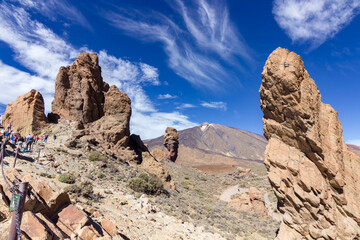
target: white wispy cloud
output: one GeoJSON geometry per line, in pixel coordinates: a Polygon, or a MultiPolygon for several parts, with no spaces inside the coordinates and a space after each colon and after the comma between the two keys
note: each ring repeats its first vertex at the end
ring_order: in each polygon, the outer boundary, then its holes
{"type": "Polygon", "coordinates": [[[220,102],[222,101],[217,102],[211,101],[213,102],[203,102],[202,101],[201,106],[208,108],[210,108],[219,109],[225,111],[227,110],[227,104],[224,102],[220,102]]]}
{"type": "Polygon", "coordinates": [[[181,104],[181,105],[176,107],[176,109],[181,109],[194,108],[197,106],[192,104],[186,103],[183,104],[181,104]]]}
{"type": "Polygon", "coordinates": [[[293,41],[304,43],[309,43],[311,49],[318,47],[328,39],[333,37],[353,19],[360,11],[360,0],[319,0],[315,1],[311,0],[274,0],[273,12],[275,19],[279,25],[293,41]]]}
{"type": "Polygon", "coordinates": [[[89,29],[92,29],[86,18],[84,16],[76,7],[72,5],[66,0],[60,0],[62,1],[56,0],[12,0],[12,2],[18,3],[23,7],[28,10],[34,10],[45,16],[51,20],[56,21],[58,16],[62,16],[74,23],[81,25],[89,29]]]}
{"type": "MultiPolygon", "coordinates": [[[[60,66],[66,66],[71,64],[81,51],[90,51],[85,48],[77,49],[57,35],[49,28],[39,21],[33,20],[30,13],[23,7],[19,7],[9,3],[0,2],[0,40],[8,44],[15,54],[13,58],[28,70],[20,70],[4,63],[0,59],[0,85],[7,91],[3,91],[0,95],[0,103],[5,104],[16,99],[16,97],[33,89],[39,90],[44,96],[46,111],[50,113],[50,107],[55,88],[54,83],[60,66]]],[[[141,135],[142,138],[147,138],[156,137],[163,134],[166,126],[164,125],[176,127],[182,129],[197,125],[189,120],[186,116],[176,112],[162,112],[156,109],[143,88],[144,85],[160,85],[158,69],[145,63],[133,62],[115,57],[103,50],[98,53],[99,57],[99,62],[102,68],[102,75],[104,80],[110,84],[115,84],[131,98],[133,114],[131,120],[131,132],[141,135]]]]}
{"type": "Polygon", "coordinates": [[[177,96],[168,94],[159,94],[158,97],[158,99],[162,100],[165,99],[173,99],[177,98],[177,96]]]}
{"type": "Polygon", "coordinates": [[[360,146],[360,139],[352,139],[354,140],[350,140],[346,142],[346,143],[355,145],[360,146]]]}
{"type": "Polygon", "coordinates": [[[168,17],[161,13],[152,11],[150,13],[134,11],[130,13],[123,9],[119,8],[115,11],[109,11],[101,12],[101,15],[105,18],[115,27],[127,34],[145,41],[154,42],[161,42],[168,57],[169,66],[180,76],[187,80],[194,85],[206,89],[219,90],[230,81],[238,80],[236,75],[227,69],[230,66],[236,66],[236,69],[242,69],[243,65],[238,62],[243,61],[251,61],[249,48],[229,19],[229,14],[224,1],[214,1],[210,2],[203,0],[198,0],[191,3],[194,5],[187,5],[183,2],[179,0],[176,1],[168,1],[169,5],[173,8],[174,12],[183,19],[183,24],[178,24],[168,17]]]}

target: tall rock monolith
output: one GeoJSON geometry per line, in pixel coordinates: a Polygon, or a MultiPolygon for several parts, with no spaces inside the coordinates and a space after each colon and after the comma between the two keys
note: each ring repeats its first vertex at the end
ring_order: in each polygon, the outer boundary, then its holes
{"type": "Polygon", "coordinates": [[[88,53],[82,52],[71,66],[61,67],[57,76],[55,84],[55,92],[54,99],[52,103],[52,113],[59,117],[74,120],[78,120],[84,123],[89,123],[99,119],[104,115],[104,93],[109,89],[109,85],[103,81],[101,74],[101,68],[98,63],[98,57],[96,53],[88,53]]]}
{"type": "Polygon", "coordinates": [[[178,154],[179,141],[179,137],[178,133],[176,129],[171,127],[167,127],[165,131],[164,138],[164,145],[167,149],[169,152],[167,156],[167,159],[172,161],[175,162],[177,158],[178,154]]]}
{"type": "Polygon", "coordinates": [[[300,239],[354,239],[360,235],[360,158],[348,150],[343,138],[341,125],[337,113],[330,105],[322,103],[320,93],[314,81],[305,69],[304,64],[300,56],[286,49],[278,48],[269,57],[264,67],[262,75],[262,84],[260,89],[261,107],[264,114],[264,136],[268,139],[268,143],[265,154],[265,162],[268,172],[268,177],[278,200],[278,207],[283,217],[277,239],[291,240],[300,239]]]}
{"type": "Polygon", "coordinates": [[[12,125],[12,130],[19,133],[23,136],[30,134],[39,134],[41,128],[45,126],[47,121],[46,117],[44,113],[44,101],[41,93],[33,89],[29,92],[25,94],[20,96],[14,101],[8,104],[4,115],[2,120],[2,124],[5,128],[10,122],[12,125]]]}
{"type": "Polygon", "coordinates": [[[122,92],[114,85],[110,87],[103,79],[101,75],[101,68],[98,63],[98,57],[96,53],[90,53],[82,52],[77,58],[71,66],[61,67],[56,78],[54,99],[52,103],[52,118],[57,118],[76,121],[80,129],[86,128],[86,134],[83,134],[83,141],[98,142],[108,154],[119,153],[128,143],[128,139],[130,135],[130,129],[129,125],[131,113],[131,101],[126,93],[122,92]]]}

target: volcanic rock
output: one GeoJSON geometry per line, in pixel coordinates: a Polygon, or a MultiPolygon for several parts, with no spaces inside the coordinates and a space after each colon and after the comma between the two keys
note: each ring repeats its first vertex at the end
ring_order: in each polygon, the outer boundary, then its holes
{"type": "Polygon", "coordinates": [[[360,158],[353,153],[349,152],[343,138],[341,124],[337,117],[337,113],[331,106],[321,102],[321,96],[316,84],[305,69],[304,64],[300,56],[285,49],[277,48],[269,57],[264,67],[262,75],[262,84],[260,89],[261,107],[264,114],[264,136],[268,139],[268,143],[265,154],[265,164],[267,168],[270,182],[277,197],[279,210],[282,214],[283,218],[277,238],[290,240],[295,239],[354,239],[360,232],[360,179],[358,175],[360,168],[360,158]]]}
{"type": "Polygon", "coordinates": [[[164,145],[167,149],[169,152],[167,158],[167,159],[172,161],[175,162],[177,158],[178,152],[179,141],[179,137],[178,133],[176,129],[171,127],[167,127],[164,136],[164,145]]]}
{"type": "Polygon", "coordinates": [[[2,124],[6,127],[10,123],[12,123],[13,128],[12,128],[15,132],[19,132],[23,137],[29,134],[38,134],[41,128],[45,126],[47,121],[46,117],[44,113],[44,101],[42,95],[37,91],[33,89],[29,92],[25,94],[20,96],[14,101],[8,104],[4,115],[2,120],[2,124]]]}
{"type": "Polygon", "coordinates": [[[104,116],[90,125],[89,128],[92,135],[96,138],[99,143],[103,144],[105,149],[111,149],[113,153],[118,153],[121,147],[126,147],[128,144],[130,132],[130,126],[129,128],[131,113],[131,101],[127,95],[119,90],[114,84],[109,89],[105,94],[104,111],[104,116]]]}
{"type": "Polygon", "coordinates": [[[249,190],[244,193],[240,195],[240,197],[234,199],[229,202],[229,206],[230,206],[236,209],[236,210],[248,212],[253,212],[257,215],[262,218],[266,217],[268,215],[266,205],[265,207],[264,197],[260,191],[256,188],[252,186],[249,190]]]}
{"type": "Polygon", "coordinates": [[[75,61],[72,66],[61,67],[57,76],[55,84],[55,92],[54,99],[52,103],[52,114],[60,116],[58,117],[74,120],[79,120],[85,123],[89,123],[101,118],[104,114],[104,94],[109,88],[108,84],[103,81],[101,74],[101,69],[98,63],[98,57],[96,53],[88,53],[82,52],[75,61]]]}

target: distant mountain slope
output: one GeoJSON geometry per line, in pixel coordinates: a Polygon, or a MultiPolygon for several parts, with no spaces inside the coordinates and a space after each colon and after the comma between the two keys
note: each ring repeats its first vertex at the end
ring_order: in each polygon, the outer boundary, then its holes
{"type": "Polygon", "coordinates": [[[359,156],[360,156],[360,147],[355,145],[349,144],[347,144],[349,151],[353,152],[354,153],[359,156]]]}
{"type": "MultiPolygon", "coordinates": [[[[189,166],[214,165],[247,165],[251,162],[263,163],[264,157],[264,153],[267,143],[266,139],[263,136],[246,131],[221,125],[215,124],[203,123],[202,125],[180,131],[179,132],[179,139],[180,145],[179,150],[179,154],[177,162],[189,166]]],[[[145,141],[150,150],[157,148],[166,151],[163,145],[163,137],[159,137],[157,138],[145,141]]]]}

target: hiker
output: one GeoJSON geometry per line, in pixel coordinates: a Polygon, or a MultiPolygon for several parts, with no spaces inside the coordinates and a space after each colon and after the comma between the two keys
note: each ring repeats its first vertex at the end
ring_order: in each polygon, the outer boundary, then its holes
{"type": "Polygon", "coordinates": [[[20,150],[21,152],[23,143],[23,138],[21,137],[20,136],[17,142],[18,147],[20,150]]]}
{"type": "Polygon", "coordinates": [[[8,140],[10,137],[10,132],[8,131],[4,133],[4,137],[8,140]]]}
{"type": "Polygon", "coordinates": [[[37,136],[35,138],[35,144],[37,144],[40,138],[37,136]]]}
{"type": "Polygon", "coordinates": [[[32,135],[31,137],[30,133],[26,138],[26,151],[31,151],[32,144],[34,139],[32,135]]]}
{"type": "Polygon", "coordinates": [[[10,122],[7,126],[8,132],[12,132],[11,131],[12,124],[10,122]]]}
{"type": "Polygon", "coordinates": [[[54,142],[55,142],[57,136],[56,135],[55,133],[53,136],[54,142]]]}
{"type": "Polygon", "coordinates": [[[48,135],[46,134],[44,138],[44,143],[47,143],[48,135]]]}

